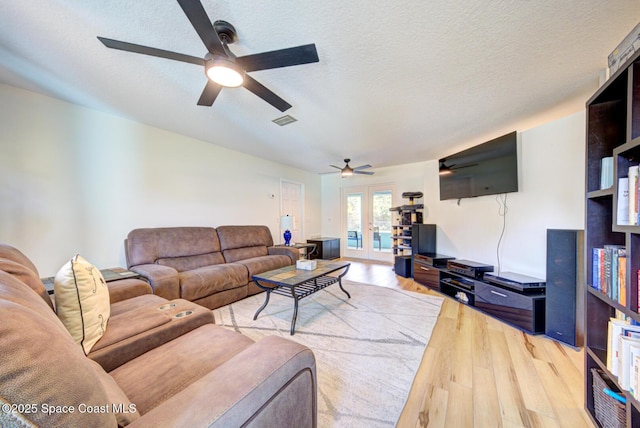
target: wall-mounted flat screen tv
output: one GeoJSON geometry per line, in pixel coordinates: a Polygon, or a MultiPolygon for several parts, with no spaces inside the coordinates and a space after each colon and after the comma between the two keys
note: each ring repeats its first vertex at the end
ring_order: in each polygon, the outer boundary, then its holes
{"type": "Polygon", "coordinates": [[[441,159],[439,161],[440,200],[457,199],[512,192],[518,192],[517,145],[517,132],[513,132],[441,159]]]}

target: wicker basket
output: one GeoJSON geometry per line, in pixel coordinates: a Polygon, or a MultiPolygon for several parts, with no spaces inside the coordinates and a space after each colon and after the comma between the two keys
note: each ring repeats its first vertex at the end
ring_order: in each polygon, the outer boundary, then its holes
{"type": "Polygon", "coordinates": [[[618,388],[611,381],[600,369],[592,368],[591,371],[593,379],[592,388],[593,386],[594,405],[595,415],[597,420],[603,428],[622,428],[626,427],[626,406],[622,403],[604,392],[605,387],[618,392],[618,388]]]}

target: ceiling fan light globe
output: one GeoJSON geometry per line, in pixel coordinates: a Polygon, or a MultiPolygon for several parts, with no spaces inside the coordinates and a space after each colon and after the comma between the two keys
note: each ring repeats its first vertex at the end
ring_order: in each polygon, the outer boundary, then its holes
{"type": "Polygon", "coordinates": [[[206,70],[206,74],[209,79],[218,84],[225,87],[240,87],[243,83],[243,76],[244,72],[232,61],[225,58],[217,58],[207,63],[206,70]]]}
{"type": "Polygon", "coordinates": [[[341,177],[348,177],[353,175],[354,174],[353,169],[347,166],[342,170],[341,175],[341,177]]]}

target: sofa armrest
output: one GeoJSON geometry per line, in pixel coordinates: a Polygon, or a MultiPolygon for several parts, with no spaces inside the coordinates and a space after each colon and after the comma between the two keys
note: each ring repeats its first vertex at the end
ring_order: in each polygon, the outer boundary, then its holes
{"type": "Polygon", "coordinates": [[[317,392],[315,359],[311,350],[303,345],[277,336],[268,336],[247,348],[177,394],[145,414],[130,426],[176,427],[181,426],[238,427],[250,421],[256,426],[275,427],[315,427],[317,423],[317,392]]]}
{"type": "Polygon", "coordinates": [[[154,292],[148,282],[138,279],[124,279],[120,280],[107,282],[111,304],[146,294],[151,294],[154,292]]]}
{"type": "Polygon", "coordinates": [[[299,257],[299,250],[293,247],[279,246],[272,246],[267,248],[269,255],[288,255],[291,259],[291,264],[295,264],[299,257]]]}
{"type": "Polygon", "coordinates": [[[128,269],[137,273],[138,273],[147,279],[153,290],[153,293],[161,297],[171,300],[180,298],[179,278],[177,270],[172,267],[154,264],[144,264],[132,266],[128,269]]]}

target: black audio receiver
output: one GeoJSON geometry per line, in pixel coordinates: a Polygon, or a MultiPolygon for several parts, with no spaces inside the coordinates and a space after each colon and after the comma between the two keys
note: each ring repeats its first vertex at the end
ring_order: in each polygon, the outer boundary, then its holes
{"type": "Polygon", "coordinates": [[[452,272],[478,280],[482,280],[485,272],[492,272],[494,268],[492,265],[487,265],[467,260],[448,260],[447,263],[447,269],[452,272]]]}

